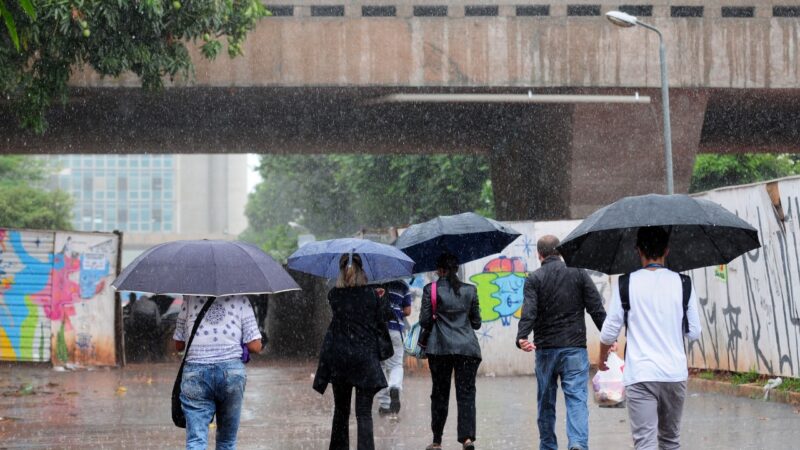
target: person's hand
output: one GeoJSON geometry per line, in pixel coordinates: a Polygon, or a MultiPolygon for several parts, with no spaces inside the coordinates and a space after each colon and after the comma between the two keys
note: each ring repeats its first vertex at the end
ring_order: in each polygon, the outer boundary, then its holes
{"type": "Polygon", "coordinates": [[[526,339],[519,339],[518,343],[521,349],[526,352],[531,352],[535,350],[536,350],[536,348],[534,344],[526,339]]]}
{"type": "Polygon", "coordinates": [[[601,371],[605,371],[609,370],[609,368],[606,363],[606,361],[605,359],[601,359],[598,363],[598,370],[601,371]]]}
{"type": "Polygon", "coordinates": [[[613,352],[614,353],[616,353],[617,352],[618,344],[617,342],[614,342],[609,349],[609,354],[613,352]]]}

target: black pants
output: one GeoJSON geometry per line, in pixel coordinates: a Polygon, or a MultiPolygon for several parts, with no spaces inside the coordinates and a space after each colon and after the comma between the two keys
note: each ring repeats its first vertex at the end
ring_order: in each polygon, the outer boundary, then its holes
{"type": "MultiPolygon", "coordinates": [[[[349,422],[352,392],[355,387],[349,384],[333,384],[334,406],[334,413],[331,433],[330,450],[349,450],[349,422]]],[[[377,391],[355,388],[356,392],[355,406],[358,432],[357,450],[374,450],[373,426],[372,417],[372,407],[373,399],[377,391]]]]}
{"type": "Polygon", "coordinates": [[[443,431],[448,413],[451,379],[454,373],[458,414],[458,423],[457,428],[458,442],[462,443],[469,439],[474,441],[476,433],[476,412],[475,405],[476,389],[475,385],[477,370],[481,360],[477,358],[458,355],[429,355],[428,358],[432,379],[431,410],[433,438],[434,443],[441,444],[443,431]]]}

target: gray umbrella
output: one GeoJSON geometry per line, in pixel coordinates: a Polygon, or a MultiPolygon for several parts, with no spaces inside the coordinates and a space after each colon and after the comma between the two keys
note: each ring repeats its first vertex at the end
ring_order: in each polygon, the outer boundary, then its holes
{"type": "Polygon", "coordinates": [[[653,226],[666,226],[670,228],[669,253],[666,264],[672,271],[684,271],[719,264],[726,264],[743,253],[760,247],[757,230],[745,221],[716,203],[683,195],[661,195],[651,194],[624,198],[593,213],[565,238],[558,249],[568,265],[594,270],[610,274],[627,273],[641,268],[640,260],[635,250],[637,232],[640,227],[653,226]]]}
{"type": "Polygon", "coordinates": [[[214,296],[220,296],[240,294],[267,294],[301,289],[288,273],[275,261],[256,246],[244,242],[215,240],[188,240],[171,242],[155,246],[147,250],[128,265],[112,284],[117,290],[139,291],[160,294],[172,294],[214,296]]]}

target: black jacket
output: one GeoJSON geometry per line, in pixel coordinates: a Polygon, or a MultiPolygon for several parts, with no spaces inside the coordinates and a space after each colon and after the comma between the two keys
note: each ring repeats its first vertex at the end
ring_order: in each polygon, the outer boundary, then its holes
{"type": "Polygon", "coordinates": [[[472,285],[462,283],[457,296],[446,280],[442,278],[437,281],[437,295],[436,320],[433,319],[431,296],[432,283],[424,286],[419,320],[421,327],[431,331],[426,350],[427,355],[460,355],[481,358],[481,352],[478,340],[474,330],[481,328],[481,319],[476,288],[472,285]]]}
{"type": "Polygon", "coordinates": [[[519,348],[519,340],[528,338],[532,330],[534,334],[534,345],[539,349],[567,347],[586,347],[586,330],[584,310],[589,313],[597,328],[601,329],[606,316],[601,297],[589,275],[583,269],[569,268],[558,256],[552,256],[545,259],[540,268],[528,276],[524,288],[524,303],[515,343],[519,348]]]}
{"type": "Polygon", "coordinates": [[[394,314],[387,300],[380,300],[375,292],[375,286],[365,286],[350,288],[334,288],[327,294],[332,312],[332,319],[325,336],[320,354],[318,367],[312,388],[323,394],[328,383],[339,383],[352,385],[362,389],[372,389],[377,390],[387,387],[387,382],[380,364],[379,347],[380,320],[385,324],[394,314]]]}

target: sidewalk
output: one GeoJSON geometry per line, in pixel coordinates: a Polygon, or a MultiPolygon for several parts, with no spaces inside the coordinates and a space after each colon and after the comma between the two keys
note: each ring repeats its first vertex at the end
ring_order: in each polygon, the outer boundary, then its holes
{"type": "MultiPolygon", "coordinates": [[[[177,364],[145,364],[118,369],[59,373],[42,367],[2,366],[0,372],[0,448],[183,448],[184,431],[173,426],[170,419],[170,394],[177,364]]],[[[333,402],[330,391],[322,397],[311,389],[312,363],[258,362],[248,366],[248,380],[238,448],[294,450],[327,448],[333,402]]],[[[687,449],[745,449],[794,448],[800,440],[800,414],[792,406],[742,398],[693,392],[688,399],[683,419],[683,447],[687,449]]],[[[528,377],[491,378],[480,377],[477,384],[478,444],[480,449],[538,449],[538,436],[536,425],[535,379],[528,377]]],[[[430,380],[423,375],[406,378],[400,420],[395,423],[374,414],[376,449],[422,449],[430,442],[429,421],[430,380]]],[[[600,409],[590,403],[590,447],[596,449],[632,449],[626,409],[600,409]]],[[[444,449],[460,449],[455,440],[456,406],[453,392],[444,441],[444,449]]],[[[559,398],[558,410],[559,444],[566,446],[563,399],[559,398]]],[[[351,446],[355,448],[355,421],[351,420],[351,446]]]]}

